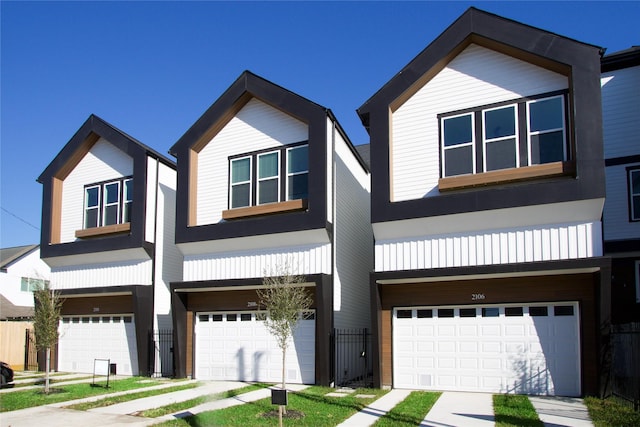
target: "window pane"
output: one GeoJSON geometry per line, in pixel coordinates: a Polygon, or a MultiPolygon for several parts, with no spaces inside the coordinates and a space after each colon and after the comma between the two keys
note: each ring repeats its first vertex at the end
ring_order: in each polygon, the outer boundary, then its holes
{"type": "Polygon", "coordinates": [[[573,316],[574,314],[574,310],[573,306],[554,306],[554,315],[557,316],[573,316]]]}
{"type": "Polygon", "coordinates": [[[106,184],[105,187],[105,203],[108,204],[118,203],[120,197],[119,190],[119,183],[112,183],[110,184],[106,184]]]}
{"type": "Polygon", "coordinates": [[[529,315],[532,317],[541,317],[546,316],[548,315],[548,311],[546,306],[543,306],[539,307],[535,306],[533,307],[529,307],[529,315]]]}
{"type": "Polygon", "coordinates": [[[460,317],[476,317],[476,309],[474,308],[461,308],[460,311],[460,317]]]}
{"type": "Polygon", "coordinates": [[[29,286],[29,279],[24,277],[22,277],[21,280],[21,291],[26,292],[30,291],[29,286]]]}
{"type": "Polygon", "coordinates": [[[503,108],[484,112],[485,139],[491,139],[505,137],[515,135],[515,107],[513,106],[503,108]]]}
{"type": "Polygon", "coordinates": [[[432,318],[433,316],[433,310],[431,309],[421,309],[417,310],[417,317],[420,318],[432,318]]]}
{"type": "Polygon", "coordinates": [[[445,119],[443,120],[444,132],[444,146],[447,147],[463,143],[468,143],[473,141],[472,134],[473,134],[472,127],[472,115],[467,115],[445,119]]]}
{"type": "Polygon", "coordinates": [[[132,201],[133,199],[133,181],[131,179],[124,181],[124,200],[127,201],[132,201]]]}
{"type": "Polygon", "coordinates": [[[90,228],[97,227],[98,225],[98,217],[99,209],[97,208],[92,208],[94,209],[89,209],[85,211],[85,228],[90,228]]]}
{"type": "Polygon", "coordinates": [[[231,165],[231,182],[234,183],[242,182],[250,180],[251,172],[251,163],[250,158],[244,158],[242,159],[232,160],[231,165]]]}
{"type": "Polygon", "coordinates": [[[454,309],[438,309],[438,317],[441,318],[453,318],[454,316],[454,309]]]}
{"type": "Polygon", "coordinates": [[[529,131],[532,132],[554,129],[558,129],[563,127],[563,116],[562,97],[557,97],[533,102],[529,103],[530,124],[529,131]]]}
{"type": "Polygon", "coordinates": [[[499,317],[499,308],[497,307],[485,307],[487,308],[482,308],[482,317],[499,317]]]}
{"type": "Polygon", "coordinates": [[[232,321],[236,321],[237,319],[237,314],[227,314],[226,319],[228,322],[232,321]]]}
{"type": "Polygon", "coordinates": [[[486,152],[486,162],[485,169],[486,171],[510,168],[516,167],[516,148],[515,139],[507,139],[487,143],[485,148],[486,152]]]}
{"type": "Polygon", "coordinates": [[[132,202],[126,202],[124,206],[123,219],[123,223],[131,222],[131,210],[132,202]]]}
{"type": "Polygon", "coordinates": [[[632,199],[632,219],[635,220],[639,220],[640,218],[640,195],[638,196],[634,196],[632,199]]]}
{"type": "Polygon", "coordinates": [[[541,164],[565,160],[564,159],[564,140],[562,131],[558,131],[554,132],[546,133],[543,134],[531,135],[531,164],[541,164]]]}
{"type": "Polygon", "coordinates": [[[505,316],[510,317],[519,316],[523,316],[523,307],[506,307],[505,310],[505,316]]]}
{"type": "Polygon", "coordinates": [[[308,145],[301,146],[287,150],[287,172],[292,173],[308,171],[308,145]]]}
{"type": "Polygon", "coordinates": [[[445,169],[445,176],[452,176],[473,173],[473,150],[472,146],[462,146],[464,147],[449,148],[444,151],[445,169]]]}
{"type": "Polygon", "coordinates": [[[397,314],[396,316],[398,319],[403,318],[411,318],[412,316],[412,310],[397,310],[397,314]]]}
{"type": "Polygon", "coordinates": [[[264,154],[258,156],[258,175],[260,179],[265,178],[271,177],[279,175],[279,168],[278,155],[277,151],[272,153],[264,154]]]}
{"type": "Polygon", "coordinates": [[[118,205],[113,205],[105,207],[104,220],[104,224],[102,225],[110,225],[117,224],[118,222],[118,205]]]}
{"type": "Polygon", "coordinates": [[[99,202],[99,187],[90,187],[92,188],[87,188],[85,191],[85,207],[89,208],[92,207],[97,207],[99,202]]]}
{"type": "Polygon", "coordinates": [[[640,194],[640,170],[632,170],[631,172],[630,170],[631,180],[630,178],[631,186],[631,190],[632,194],[637,195],[635,194],[640,194]]]}
{"type": "Polygon", "coordinates": [[[232,186],[232,195],[231,208],[245,207],[250,205],[250,184],[249,183],[245,184],[240,184],[232,186]]]}
{"type": "Polygon", "coordinates": [[[308,194],[308,176],[307,172],[302,174],[293,175],[288,177],[288,191],[287,200],[294,200],[307,198],[308,194]]]}
{"type": "Polygon", "coordinates": [[[259,181],[258,186],[258,204],[262,204],[269,203],[278,202],[278,193],[279,181],[277,178],[267,180],[259,181]]]}

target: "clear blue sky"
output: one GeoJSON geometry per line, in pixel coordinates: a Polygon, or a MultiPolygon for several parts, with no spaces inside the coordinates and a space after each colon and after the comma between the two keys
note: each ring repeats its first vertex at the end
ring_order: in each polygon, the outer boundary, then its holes
{"type": "Polygon", "coordinates": [[[242,72],[247,69],[332,110],[356,146],[369,140],[354,111],[471,5],[484,10],[587,43],[607,48],[609,53],[640,44],[640,2],[270,2],[0,2],[1,25],[0,247],[39,243],[42,188],[35,180],[92,112],[163,154],[242,72]]]}

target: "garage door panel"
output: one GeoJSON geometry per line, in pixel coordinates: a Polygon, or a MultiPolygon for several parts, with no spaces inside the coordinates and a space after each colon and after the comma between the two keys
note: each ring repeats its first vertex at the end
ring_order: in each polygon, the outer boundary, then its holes
{"type": "Polygon", "coordinates": [[[493,392],[512,392],[536,394],[555,394],[573,396],[580,395],[580,356],[578,303],[569,302],[518,306],[500,305],[453,308],[433,307],[401,308],[394,310],[393,325],[393,363],[394,387],[493,392]],[[432,313],[433,317],[419,316],[418,313],[432,313]],[[401,319],[396,316],[397,312],[402,314],[401,319]]]}

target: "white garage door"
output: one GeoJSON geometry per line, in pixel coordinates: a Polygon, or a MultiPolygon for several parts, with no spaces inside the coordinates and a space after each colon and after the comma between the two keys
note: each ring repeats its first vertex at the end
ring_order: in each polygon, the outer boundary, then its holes
{"type": "Polygon", "coordinates": [[[96,316],[66,316],[61,319],[59,328],[58,369],[65,372],[92,373],[94,369],[94,359],[109,359],[111,364],[116,363],[116,371],[118,375],[138,375],[137,349],[134,318],[130,313],[122,315],[96,316]]]}
{"type": "Polygon", "coordinates": [[[580,396],[580,354],[578,304],[571,302],[533,305],[500,305],[449,307],[411,307],[394,309],[393,320],[393,383],[395,388],[401,388],[576,396],[580,396]]]}
{"type": "MultiPolygon", "coordinates": [[[[197,313],[195,332],[195,371],[197,379],[243,381],[278,382],[282,381],[282,353],[275,340],[269,333],[264,325],[265,312],[216,312],[214,313],[197,313]]],[[[309,311],[299,322],[293,338],[286,353],[286,382],[291,383],[315,384],[315,314],[309,311]]]]}

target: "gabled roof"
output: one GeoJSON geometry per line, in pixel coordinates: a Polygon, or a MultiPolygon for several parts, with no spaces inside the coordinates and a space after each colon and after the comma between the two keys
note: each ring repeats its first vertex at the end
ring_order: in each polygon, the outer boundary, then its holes
{"type": "Polygon", "coordinates": [[[393,111],[434,76],[467,46],[474,43],[566,75],[570,75],[572,68],[584,65],[582,57],[586,51],[594,49],[602,53],[602,48],[584,43],[471,7],[452,24],[357,110],[364,126],[369,130],[369,115],[373,109],[390,106],[393,111]]]}
{"type": "Polygon", "coordinates": [[[632,67],[640,65],[640,46],[633,46],[630,48],[612,53],[603,57],[601,62],[602,64],[602,72],[606,72],[621,69],[632,67]]]}
{"type": "Polygon", "coordinates": [[[308,124],[313,120],[323,119],[330,113],[328,109],[246,70],[236,80],[205,112],[185,133],[171,148],[169,152],[174,156],[178,157],[178,153],[184,149],[192,148],[198,152],[220,131],[249,100],[256,98],[308,124]]]}
{"type": "Polygon", "coordinates": [[[27,255],[40,246],[36,244],[31,245],[21,246],[0,249],[0,271],[5,271],[13,263],[17,261],[21,258],[27,255]]]}
{"type": "Polygon", "coordinates": [[[18,306],[14,305],[14,304],[2,295],[0,294],[0,321],[11,320],[28,320],[32,318],[34,314],[34,307],[18,306]]]}
{"type": "Polygon", "coordinates": [[[175,169],[175,164],[173,161],[134,138],[97,116],[92,114],[84,123],[37,179],[38,182],[43,183],[54,176],[67,175],[77,164],[99,138],[103,137],[119,149],[133,157],[137,154],[141,152],[166,164],[175,169]]]}

